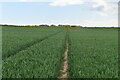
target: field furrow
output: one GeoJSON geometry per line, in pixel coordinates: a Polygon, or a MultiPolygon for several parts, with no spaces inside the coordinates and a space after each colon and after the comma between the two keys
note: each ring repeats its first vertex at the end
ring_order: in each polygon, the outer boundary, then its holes
{"type": "Polygon", "coordinates": [[[60,79],[65,78],[65,79],[74,78],[117,78],[118,76],[118,65],[119,67],[118,60],[118,29],[114,28],[90,28],[70,27],[40,27],[42,28],[36,27],[4,27],[3,30],[3,42],[2,46],[3,48],[2,73],[2,77],[5,78],[56,78],[60,79]]]}
{"type": "Polygon", "coordinates": [[[63,32],[53,36],[48,39],[43,41],[40,43],[36,44],[32,46],[31,46],[25,50],[20,51],[19,53],[4,60],[3,63],[3,78],[54,78],[58,76],[59,67],[61,64],[61,60],[65,50],[64,43],[65,45],[65,31],[63,31],[63,32]]]}
{"type": "Polygon", "coordinates": [[[62,64],[60,71],[60,75],[57,77],[60,79],[65,79],[69,77],[68,70],[68,29],[66,32],[65,42],[65,46],[66,50],[65,50],[63,59],[62,64]]]}
{"type": "Polygon", "coordinates": [[[3,45],[2,43],[3,47],[2,58],[3,60],[13,55],[14,55],[19,52],[26,49],[27,48],[44,40],[47,39],[52,36],[57,34],[58,33],[62,31],[63,30],[57,29],[53,29],[55,30],[51,31],[46,28],[44,29],[45,28],[41,28],[37,30],[35,29],[37,28],[30,28],[32,29],[25,28],[21,29],[22,28],[18,28],[22,32],[18,32],[16,27],[15,29],[14,27],[13,30],[16,29],[16,31],[8,31],[12,29],[11,27],[11,29],[8,27],[4,27],[3,30],[3,45]],[[9,35],[11,36],[8,36],[9,35]]]}

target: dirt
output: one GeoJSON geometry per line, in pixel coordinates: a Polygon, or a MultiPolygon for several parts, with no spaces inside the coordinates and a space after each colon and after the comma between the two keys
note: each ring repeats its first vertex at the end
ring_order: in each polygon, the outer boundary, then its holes
{"type": "Polygon", "coordinates": [[[66,49],[64,55],[64,60],[62,69],[60,70],[61,74],[58,78],[60,78],[64,79],[68,78],[68,70],[67,72],[68,68],[68,41],[66,41],[66,49]]]}

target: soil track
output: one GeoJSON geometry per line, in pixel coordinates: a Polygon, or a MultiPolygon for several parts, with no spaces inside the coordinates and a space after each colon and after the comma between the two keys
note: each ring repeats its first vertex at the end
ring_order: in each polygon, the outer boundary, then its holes
{"type": "Polygon", "coordinates": [[[68,74],[68,40],[66,38],[66,44],[65,42],[66,46],[66,49],[64,55],[63,65],[60,71],[60,76],[57,78],[65,80],[67,79],[69,75],[68,74]]]}

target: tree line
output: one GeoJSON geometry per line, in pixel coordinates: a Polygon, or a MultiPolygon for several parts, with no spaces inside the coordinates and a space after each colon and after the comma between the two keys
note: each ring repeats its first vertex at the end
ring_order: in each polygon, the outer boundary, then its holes
{"type": "Polygon", "coordinates": [[[115,26],[111,27],[90,27],[77,25],[60,25],[62,24],[56,25],[52,25],[54,24],[50,25],[45,24],[37,25],[10,25],[4,24],[0,24],[0,26],[13,27],[78,27],[92,29],[90,28],[95,29],[111,29],[112,28],[116,29],[120,29],[120,27],[113,27],[115,26]]]}
{"type": "Polygon", "coordinates": [[[48,25],[44,24],[40,25],[11,25],[3,24],[5,25],[0,25],[1,26],[16,27],[82,27],[84,26],[71,25],[48,25]]]}

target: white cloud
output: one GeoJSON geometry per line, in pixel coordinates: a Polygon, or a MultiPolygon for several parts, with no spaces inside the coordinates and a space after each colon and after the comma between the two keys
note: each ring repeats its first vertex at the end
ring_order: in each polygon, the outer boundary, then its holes
{"type": "MultiPolygon", "coordinates": [[[[94,13],[100,15],[100,17],[104,17],[104,15],[107,19],[108,17],[108,20],[105,19],[104,21],[104,19],[100,20],[96,20],[98,19],[94,20],[88,19],[88,21],[84,21],[84,19],[80,21],[77,22],[76,20],[73,21],[69,19],[67,20],[62,20],[58,21],[54,20],[50,21],[49,24],[51,23],[55,24],[59,23],[63,24],[61,23],[66,24],[74,24],[72,23],[77,24],[85,25],[90,26],[88,25],[95,26],[102,26],[100,25],[105,26],[117,26],[118,22],[117,16],[118,14],[118,7],[117,0],[116,1],[114,0],[109,1],[111,0],[17,0],[15,1],[27,2],[35,1],[42,2],[40,1],[44,2],[48,1],[51,3],[48,5],[53,6],[62,6],[75,5],[79,5],[83,4],[89,6],[85,8],[88,10],[89,10],[89,7],[91,11],[96,12],[94,13]],[[88,5],[87,4],[87,3],[93,3],[88,5]]],[[[14,1],[15,0],[8,0],[10,1],[14,1]]],[[[4,0],[0,0],[1,1],[6,1],[4,0]]],[[[45,23],[47,23],[46,21],[45,23]]]]}
{"type": "Polygon", "coordinates": [[[96,3],[92,5],[91,8],[92,10],[97,11],[98,14],[102,16],[108,16],[117,14],[118,9],[117,11],[118,7],[117,6],[117,1],[116,4],[113,2],[108,2],[108,0],[91,0],[96,3]]]}
{"type": "Polygon", "coordinates": [[[82,4],[86,5],[86,3],[88,3],[92,2],[92,3],[89,7],[92,11],[96,11],[98,15],[105,16],[115,15],[117,12],[117,8],[118,10],[117,5],[118,4],[113,4],[114,2],[109,1],[111,0],[90,0],[92,1],[86,0],[52,0],[50,4],[48,5],[53,6],[63,6],[74,5],[78,5],[82,4]]]}
{"type": "Polygon", "coordinates": [[[84,3],[83,0],[52,0],[52,2],[48,5],[55,6],[61,6],[74,5],[83,4],[84,3]]]}
{"type": "Polygon", "coordinates": [[[27,2],[29,0],[19,0],[22,2],[27,2]]]}
{"type": "Polygon", "coordinates": [[[103,6],[106,7],[107,6],[107,2],[104,0],[91,0],[97,4],[93,5],[93,7],[103,6]]]}
{"type": "Polygon", "coordinates": [[[51,0],[0,0],[0,2],[37,2],[35,1],[40,2],[44,2],[49,1],[51,0]]]}
{"type": "Polygon", "coordinates": [[[50,2],[52,0],[18,0],[21,2],[50,2]]]}

